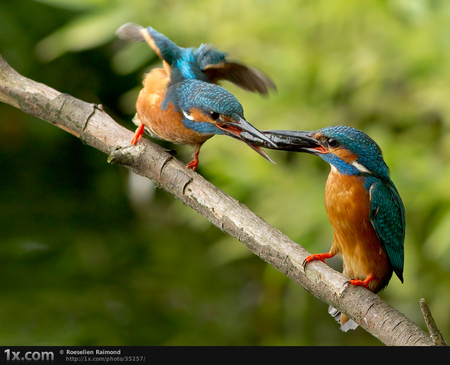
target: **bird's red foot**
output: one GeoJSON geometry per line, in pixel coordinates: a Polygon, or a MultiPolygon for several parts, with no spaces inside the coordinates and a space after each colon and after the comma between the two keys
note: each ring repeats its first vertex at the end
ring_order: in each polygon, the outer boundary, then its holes
{"type": "Polygon", "coordinates": [[[140,124],[140,125],[136,130],[135,134],[131,142],[132,145],[136,145],[141,138],[144,133],[144,128],[145,128],[144,124],[140,124]]]}
{"type": "Polygon", "coordinates": [[[328,253],[323,253],[321,254],[314,254],[307,257],[303,262],[303,267],[305,268],[308,263],[312,261],[319,260],[325,263],[325,261],[323,260],[334,257],[334,254],[328,253]]]}
{"type": "Polygon", "coordinates": [[[369,284],[374,278],[374,276],[373,275],[369,275],[365,280],[361,280],[355,279],[350,280],[346,283],[348,283],[355,286],[362,286],[366,288],[367,289],[369,284]]]}
{"type": "Polygon", "coordinates": [[[186,165],[187,170],[188,169],[193,169],[191,170],[195,171],[198,165],[198,159],[194,158],[191,162],[186,165]]]}
{"type": "Polygon", "coordinates": [[[192,161],[187,164],[186,167],[188,169],[193,169],[191,170],[195,171],[199,163],[198,157],[199,153],[199,147],[195,149],[194,156],[194,157],[192,161]]]}

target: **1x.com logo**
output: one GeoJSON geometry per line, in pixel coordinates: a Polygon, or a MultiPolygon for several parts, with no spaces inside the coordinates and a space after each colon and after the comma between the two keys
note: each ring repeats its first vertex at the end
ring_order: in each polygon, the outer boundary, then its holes
{"type": "Polygon", "coordinates": [[[54,361],[54,353],[51,351],[28,351],[23,353],[23,355],[21,351],[12,351],[9,349],[5,349],[4,352],[6,355],[6,361],[54,361]]]}

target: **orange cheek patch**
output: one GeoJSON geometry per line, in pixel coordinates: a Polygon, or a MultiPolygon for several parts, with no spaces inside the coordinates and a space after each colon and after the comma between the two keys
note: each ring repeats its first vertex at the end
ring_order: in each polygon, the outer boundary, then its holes
{"type": "Polygon", "coordinates": [[[194,108],[191,108],[189,112],[190,112],[189,116],[192,118],[194,122],[205,122],[209,123],[214,124],[219,128],[225,131],[227,131],[237,136],[239,136],[242,131],[241,129],[235,126],[220,122],[221,121],[216,121],[211,118],[203,113],[198,109],[194,108]]]}
{"type": "Polygon", "coordinates": [[[191,116],[195,122],[207,122],[215,124],[213,120],[198,109],[196,108],[191,108],[189,111],[190,118],[191,116]]]}
{"type": "Polygon", "coordinates": [[[345,162],[349,163],[353,162],[357,160],[357,156],[347,150],[337,147],[338,148],[330,149],[330,152],[334,154],[338,157],[345,162]]]}

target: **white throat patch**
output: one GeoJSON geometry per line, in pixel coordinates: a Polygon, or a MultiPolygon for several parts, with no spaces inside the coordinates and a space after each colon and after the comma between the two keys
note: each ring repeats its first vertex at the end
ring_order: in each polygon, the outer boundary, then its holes
{"type": "Polygon", "coordinates": [[[355,161],[354,161],[350,164],[353,166],[360,172],[363,173],[367,173],[372,174],[371,171],[369,171],[366,167],[355,161]]]}
{"type": "Polygon", "coordinates": [[[182,112],[185,118],[189,119],[190,120],[194,120],[194,119],[191,115],[187,113],[183,110],[182,111],[182,112]]]}

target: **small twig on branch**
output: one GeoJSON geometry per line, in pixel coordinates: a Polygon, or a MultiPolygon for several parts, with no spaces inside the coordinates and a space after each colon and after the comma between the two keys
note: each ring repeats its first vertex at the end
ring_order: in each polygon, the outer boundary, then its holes
{"type": "Polygon", "coordinates": [[[302,263],[309,254],[304,248],[291,240],[240,203],[191,170],[187,170],[183,164],[157,145],[144,138],[136,147],[130,145],[133,133],[119,125],[98,106],[81,101],[69,95],[63,94],[47,86],[21,76],[7,64],[0,55],[0,100],[22,110],[73,134],[87,144],[109,155],[108,162],[128,167],[138,174],[149,178],[225,232],[233,236],[246,245],[248,249],[318,298],[345,313],[367,331],[387,345],[433,345],[430,337],[418,326],[376,295],[363,288],[344,285],[348,279],[321,262],[312,262],[304,271],[302,263]]]}
{"type": "Polygon", "coordinates": [[[424,298],[421,298],[419,302],[421,310],[431,338],[433,342],[436,346],[448,346],[438,328],[433,318],[430,310],[427,304],[426,303],[424,298]]]}

